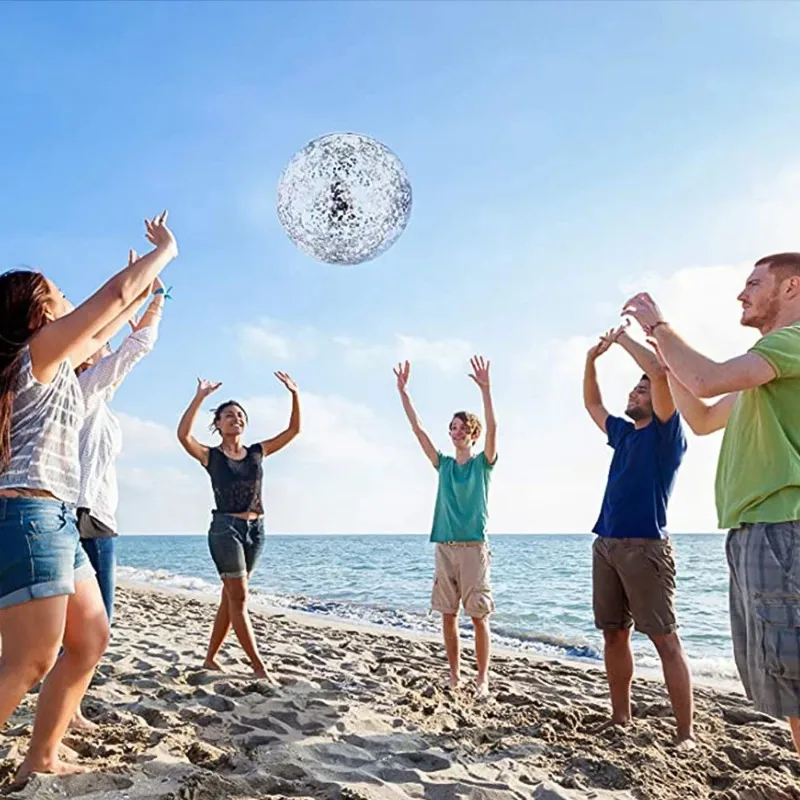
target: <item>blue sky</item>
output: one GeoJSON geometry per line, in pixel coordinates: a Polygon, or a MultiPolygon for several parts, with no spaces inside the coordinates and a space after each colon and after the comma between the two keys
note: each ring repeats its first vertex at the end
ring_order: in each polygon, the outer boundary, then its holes
{"type": "MultiPolygon", "coordinates": [[[[210,498],[203,474],[172,447],[171,433],[200,373],[225,382],[221,392],[262,404],[264,425],[282,425],[289,408],[270,371],[287,368],[310,396],[305,443],[275,459],[267,485],[272,527],[281,530],[426,530],[434,488],[397,407],[389,369],[395,354],[419,353],[413,393],[431,429],[443,431],[450,411],[479,399],[449,358],[475,347],[492,358],[504,439],[514,455],[497,474],[493,513],[502,530],[588,529],[594,521],[608,455],[574,403],[580,377],[564,352],[613,322],[625,285],[647,274],[677,293],[680,269],[730,268],[719,287],[767,249],[789,245],[798,153],[798,7],[788,3],[335,3],[64,3],[0,4],[0,213],[0,264],[35,264],[79,301],[122,265],[129,246],[144,248],[141,219],[167,206],[182,252],[164,277],[175,289],[157,349],[125,383],[115,401],[134,437],[121,469],[124,530],[193,530],[205,525],[210,498]],[[337,129],[367,133],[387,143],[404,161],[414,189],[410,226],[392,250],[375,261],[349,270],[317,264],[295,249],[280,229],[273,206],[277,179],[290,156],[312,138],[337,129]],[[534,511],[543,477],[539,431],[571,429],[557,457],[565,499],[581,493],[580,512],[534,511]],[[164,493],[171,480],[181,487],[178,501],[164,493]]],[[[678,487],[681,527],[708,529],[709,505],[678,487]]],[[[710,494],[714,466],[709,445],[698,475],[710,494]]],[[[631,374],[621,362],[609,379],[619,394],[631,374]]],[[[717,346],[739,346],[740,330],[717,346]]]]}

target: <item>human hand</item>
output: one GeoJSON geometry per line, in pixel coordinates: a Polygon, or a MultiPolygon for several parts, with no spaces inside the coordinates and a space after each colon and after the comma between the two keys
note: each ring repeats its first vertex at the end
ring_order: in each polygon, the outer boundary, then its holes
{"type": "Polygon", "coordinates": [[[588,352],[587,356],[590,360],[594,361],[606,352],[615,343],[624,335],[627,335],[626,330],[630,323],[627,319],[623,324],[615,328],[610,329],[600,336],[597,344],[592,347],[588,352]]]}
{"type": "Polygon", "coordinates": [[[650,335],[656,326],[665,322],[658,306],[653,299],[648,293],[644,292],[633,296],[623,307],[622,315],[632,317],[639,323],[646,334],[650,335]]]}
{"type": "Polygon", "coordinates": [[[162,214],[158,215],[151,220],[145,219],[146,233],[146,238],[159,249],[173,252],[173,256],[177,256],[178,250],[176,238],[166,224],[168,215],[166,209],[162,214]]]}
{"type": "Polygon", "coordinates": [[[207,380],[198,378],[198,384],[196,392],[196,396],[205,398],[217,390],[222,385],[220,381],[214,383],[207,380]]]}
{"type": "Polygon", "coordinates": [[[489,375],[490,361],[486,360],[481,356],[476,355],[469,360],[473,371],[469,376],[482,390],[490,389],[490,377],[489,375]]]}
{"type": "Polygon", "coordinates": [[[286,373],[278,371],[274,373],[275,377],[293,394],[297,394],[299,390],[297,385],[293,379],[286,373]]]}
{"type": "Polygon", "coordinates": [[[398,364],[397,367],[393,368],[393,371],[397,379],[397,385],[398,391],[403,392],[406,390],[410,372],[410,363],[406,359],[406,361],[398,364]]]}

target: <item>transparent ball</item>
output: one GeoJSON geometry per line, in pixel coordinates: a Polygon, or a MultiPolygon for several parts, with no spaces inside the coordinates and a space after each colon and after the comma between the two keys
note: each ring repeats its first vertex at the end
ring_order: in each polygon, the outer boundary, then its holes
{"type": "Polygon", "coordinates": [[[383,144],[369,137],[353,133],[333,133],[313,140],[293,156],[280,178],[277,194],[277,214],[282,227],[298,248],[318,261],[339,265],[354,265],[373,259],[390,248],[406,227],[411,213],[412,199],[411,186],[402,163],[396,155],[383,144]]]}

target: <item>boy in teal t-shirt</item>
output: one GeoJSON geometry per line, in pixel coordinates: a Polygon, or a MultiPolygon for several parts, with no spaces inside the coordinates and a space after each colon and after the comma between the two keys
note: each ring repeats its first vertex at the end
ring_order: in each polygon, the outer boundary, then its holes
{"type": "Polygon", "coordinates": [[[407,361],[394,369],[403,406],[418,441],[439,475],[438,488],[430,540],[436,544],[436,566],[430,607],[442,614],[444,639],[450,670],[449,687],[458,688],[460,674],[460,648],[457,619],[461,603],[474,622],[477,667],[476,697],[488,697],[488,673],[490,657],[490,635],[488,619],[494,608],[490,583],[490,554],[486,540],[489,483],[496,460],[496,423],[491,397],[488,362],[477,356],[471,359],[472,378],[481,390],[486,421],[486,433],[484,451],[475,456],[472,450],[481,433],[481,422],[475,415],[462,411],[454,413],[448,431],[455,448],[455,457],[445,455],[435,447],[423,428],[407,391],[410,366],[407,361]]]}

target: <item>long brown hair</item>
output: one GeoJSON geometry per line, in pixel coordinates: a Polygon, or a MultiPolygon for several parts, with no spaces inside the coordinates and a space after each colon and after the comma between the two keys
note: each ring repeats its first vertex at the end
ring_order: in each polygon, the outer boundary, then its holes
{"type": "Polygon", "coordinates": [[[41,273],[30,270],[13,270],[0,275],[0,474],[7,468],[11,457],[10,437],[14,394],[19,365],[24,347],[32,335],[47,323],[46,306],[49,290],[47,281],[41,273]]]}

